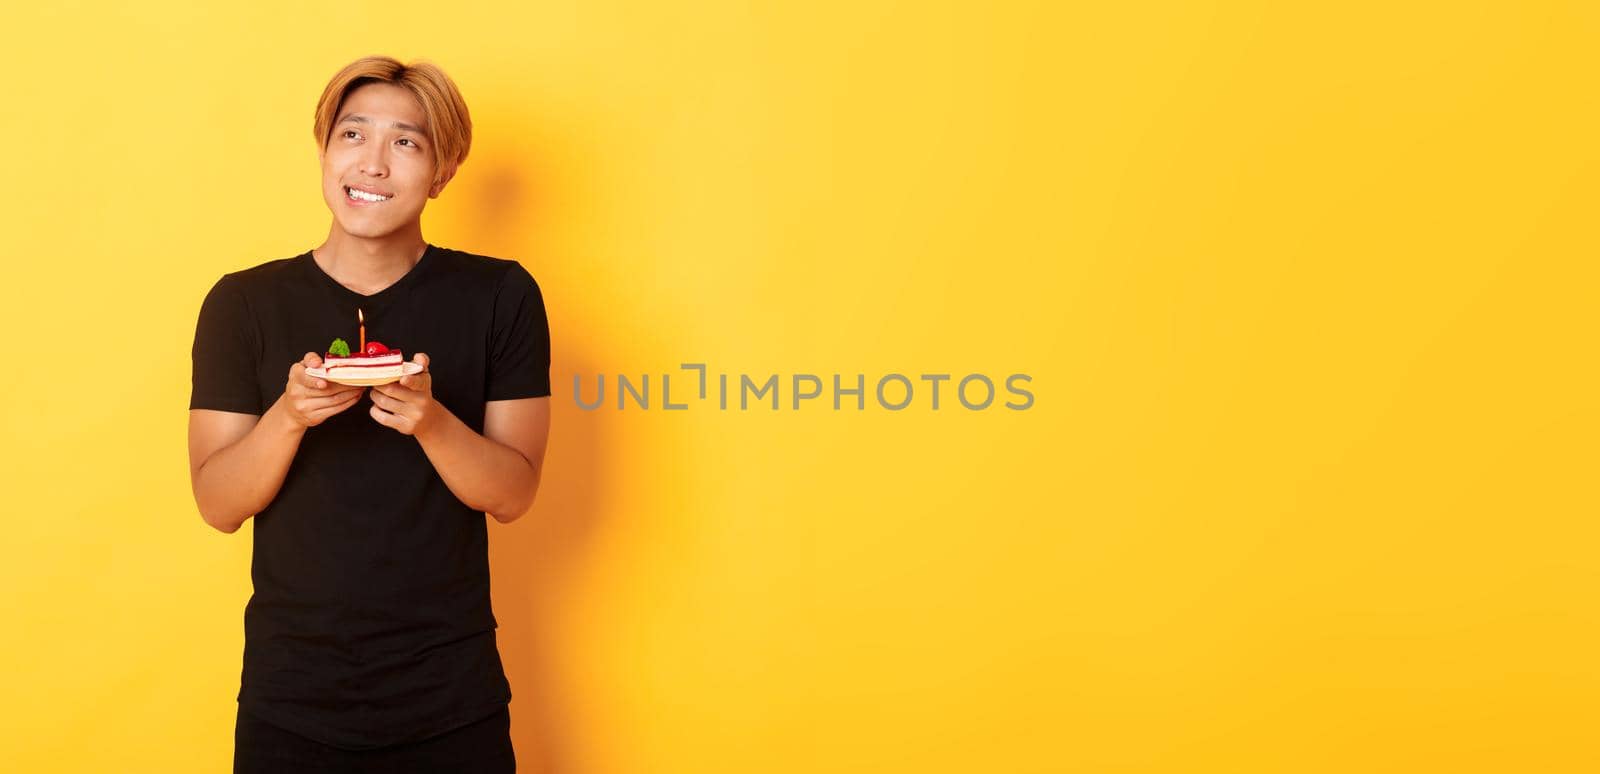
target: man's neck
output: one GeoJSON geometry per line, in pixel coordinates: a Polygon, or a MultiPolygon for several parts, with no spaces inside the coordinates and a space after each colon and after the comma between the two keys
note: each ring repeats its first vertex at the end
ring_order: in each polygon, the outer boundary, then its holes
{"type": "Polygon", "coordinates": [[[427,247],[418,223],[414,229],[404,229],[380,238],[355,237],[341,230],[336,222],[323,244],[313,249],[313,257],[323,271],[343,285],[358,293],[369,295],[382,290],[398,281],[420,260],[427,247]]]}

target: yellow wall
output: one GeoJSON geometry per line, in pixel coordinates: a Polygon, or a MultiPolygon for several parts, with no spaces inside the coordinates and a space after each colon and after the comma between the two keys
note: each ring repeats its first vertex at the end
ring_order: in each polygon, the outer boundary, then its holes
{"type": "Polygon", "coordinates": [[[432,242],[523,261],[545,289],[555,341],[556,412],[543,493],[527,519],[491,529],[495,600],[525,772],[1254,772],[1579,771],[1600,768],[1595,466],[1596,12],[1582,3],[1298,8],[1298,4],[874,3],[278,3],[226,9],[8,7],[0,32],[8,73],[0,115],[3,493],[0,755],[9,771],[219,772],[230,762],[252,530],[226,536],[203,525],[190,497],[184,444],[191,336],[200,300],[218,275],[313,247],[328,228],[309,128],[315,97],[337,67],[367,52],[434,59],[459,81],[479,128],[470,160],[424,221],[432,242]],[[577,410],[573,375],[664,373],[696,360],[728,374],[1030,373],[1036,402],[1028,411],[960,408],[849,411],[577,410]]]}

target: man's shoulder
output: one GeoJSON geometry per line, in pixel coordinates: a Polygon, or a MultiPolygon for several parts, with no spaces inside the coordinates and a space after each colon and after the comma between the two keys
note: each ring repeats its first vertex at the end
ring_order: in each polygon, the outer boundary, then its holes
{"type": "Polygon", "coordinates": [[[520,269],[523,273],[527,272],[518,261],[439,246],[439,253],[448,269],[466,275],[497,285],[510,274],[520,269]]]}
{"type": "Polygon", "coordinates": [[[300,255],[286,257],[268,260],[249,267],[225,273],[221,280],[244,287],[250,287],[282,279],[292,269],[300,255]]]}

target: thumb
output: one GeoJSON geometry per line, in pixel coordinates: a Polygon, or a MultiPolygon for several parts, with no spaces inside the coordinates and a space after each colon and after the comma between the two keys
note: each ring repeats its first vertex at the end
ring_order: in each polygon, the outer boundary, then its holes
{"type": "Polygon", "coordinates": [[[307,367],[319,367],[322,361],[321,356],[314,352],[307,352],[301,363],[307,367]]]}
{"type": "Polygon", "coordinates": [[[429,363],[429,358],[426,354],[418,352],[414,356],[414,361],[420,364],[426,370],[429,363]]]}

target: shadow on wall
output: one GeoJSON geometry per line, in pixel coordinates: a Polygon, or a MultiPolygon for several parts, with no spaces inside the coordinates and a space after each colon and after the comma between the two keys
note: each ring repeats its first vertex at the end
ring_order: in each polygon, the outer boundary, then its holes
{"type": "MultiPolygon", "coordinates": [[[[610,485],[603,464],[607,434],[602,414],[580,410],[570,398],[570,374],[597,371],[595,353],[584,352],[585,338],[574,334],[582,328],[559,289],[541,274],[541,267],[574,257],[552,253],[552,230],[563,226],[545,222],[537,161],[524,146],[518,155],[499,155],[477,150],[467,163],[474,169],[455,180],[453,218],[443,224],[448,231],[463,235],[458,249],[520,261],[539,283],[545,297],[552,338],[552,424],[540,490],[533,509],[509,525],[488,519],[491,578],[498,645],[512,689],[512,734],[520,771],[532,774],[564,774],[582,769],[570,752],[577,702],[573,700],[574,687],[558,660],[563,602],[578,596],[574,586],[589,558],[589,546],[601,527],[602,497],[610,485]]],[[[514,126],[497,126],[497,132],[518,137],[514,126]]]]}

